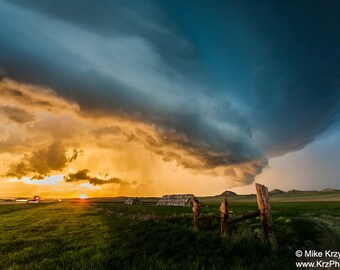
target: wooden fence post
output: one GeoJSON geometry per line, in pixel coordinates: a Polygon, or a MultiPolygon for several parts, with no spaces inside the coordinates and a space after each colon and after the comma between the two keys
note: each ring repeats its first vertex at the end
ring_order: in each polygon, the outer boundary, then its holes
{"type": "Polygon", "coordinates": [[[268,188],[263,185],[255,183],[256,188],[256,192],[258,205],[262,222],[264,237],[264,241],[268,243],[272,246],[273,249],[277,249],[277,243],[273,228],[273,222],[272,217],[271,206],[269,201],[269,197],[268,188]]]}
{"type": "Polygon", "coordinates": [[[193,201],[193,207],[192,207],[194,215],[194,229],[195,231],[199,231],[199,224],[200,208],[200,203],[195,201],[194,199],[193,201]]]}
{"type": "Polygon", "coordinates": [[[227,198],[224,198],[220,206],[219,211],[220,209],[220,214],[221,232],[221,236],[223,237],[227,236],[228,232],[227,219],[229,218],[228,207],[228,203],[227,198]]]}

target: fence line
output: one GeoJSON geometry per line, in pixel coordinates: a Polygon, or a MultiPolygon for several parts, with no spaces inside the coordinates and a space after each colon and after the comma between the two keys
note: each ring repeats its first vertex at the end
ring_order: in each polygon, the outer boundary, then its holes
{"type": "MultiPolygon", "coordinates": [[[[196,232],[200,230],[200,221],[209,220],[210,226],[213,219],[220,219],[220,229],[221,237],[227,237],[229,232],[228,230],[228,226],[242,221],[259,217],[261,218],[263,234],[263,241],[269,244],[273,249],[277,249],[278,244],[275,236],[274,229],[271,206],[269,199],[268,188],[260,184],[255,184],[258,209],[250,212],[245,213],[232,217],[229,216],[229,207],[227,198],[223,198],[219,208],[220,216],[207,216],[201,215],[201,204],[194,200],[192,200],[193,220],[193,228],[196,232]]],[[[102,204],[112,204],[112,207],[100,207],[99,209],[108,211],[114,213],[116,209],[115,206],[120,205],[125,205],[124,209],[120,208],[118,212],[127,215],[128,205],[123,202],[109,202],[105,201],[101,202],[90,202],[89,206],[98,209],[95,205],[102,204]]],[[[148,208],[145,213],[151,218],[155,218],[162,219],[170,217],[178,216],[178,214],[174,214],[162,217],[160,213],[152,215],[148,213],[148,208]]],[[[143,206],[155,205],[155,202],[143,202],[143,206]]],[[[137,212],[132,215],[135,216],[142,213],[141,212],[137,212]]],[[[190,213],[182,213],[182,214],[190,216],[190,213]]],[[[164,206],[156,206],[160,208],[164,206]]]]}

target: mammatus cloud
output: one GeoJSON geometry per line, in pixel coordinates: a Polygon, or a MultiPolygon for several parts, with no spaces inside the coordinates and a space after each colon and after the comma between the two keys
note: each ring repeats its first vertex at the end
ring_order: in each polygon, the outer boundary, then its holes
{"type": "Polygon", "coordinates": [[[64,176],[64,177],[65,182],[71,182],[86,181],[93,185],[101,185],[113,183],[123,185],[128,183],[119,178],[114,177],[106,179],[107,178],[101,178],[93,176],[92,177],[88,169],[84,169],[74,173],[68,173],[70,174],[64,176]]]}

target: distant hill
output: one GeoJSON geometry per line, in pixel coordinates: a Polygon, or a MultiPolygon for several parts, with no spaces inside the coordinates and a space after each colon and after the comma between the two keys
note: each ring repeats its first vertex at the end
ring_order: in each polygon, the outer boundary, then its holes
{"type": "Polygon", "coordinates": [[[233,196],[237,196],[237,193],[230,191],[225,191],[219,195],[216,196],[228,196],[226,197],[233,196]]]}
{"type": "MultiPolygon", "coordinates": [[[[293,189],[286,192],[279,189],[275,189],[269,192],[270,200],[274,202],[285,201],[289,202],[290,201],[295,202],[302,201],[300,202],[307,201],[340,201],[340,190],[335,189],[331,188],[326,188],[320,191],[314,190],[305,191],[293,189]]],[[[256,202],[256,194],[239,195],[234,192],[230,191],[225,191],[219,195],[203,197],[199,197],[199,200],[203,202],[213,202],[213,201],[217,202],[221,201],[226,196],[230,202],[234,201],[245,202],[256,202]]]]}
{"type": "Polygon", "coordinates": [[[301,190],[291,189],[293,190],[289,190],[287,193],[291,194],[304,193],[318,193],[318,191],[316,190],[303,191],[301,190]]]}
{"type": "Polygon", "coordinates": [[[235,198],[237,198],[241,196],[236,193],[231,191],[225,190],[227,191],[225,191],[218,195],[210,196],[198,197],[199,201],[207,201],[205,202],[212,201],[219,201],[226,197],[230,199],[235,198]]]}
{"type": "Polygon", "coordinates": [[[340,192],[340,190],[331,188],[326,188],[320,191],[321,192],[329,193],[334,192],[340,192]]]}
{"type": "Polygon", "coordinates": [[[270,195],[284,194],[285,192],[279,189],[275,189],[269,192],[270,195]]]}

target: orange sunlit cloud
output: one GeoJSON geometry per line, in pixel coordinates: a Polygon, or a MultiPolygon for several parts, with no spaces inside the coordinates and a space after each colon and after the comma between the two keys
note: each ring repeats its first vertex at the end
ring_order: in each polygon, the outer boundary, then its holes
{"type": "Polygon", "coordinates": [[[88,190],[90,196],[145,195],[160,195],[165,192],[192,192],[194,182],[197,192],[206,193],[206,185],[216,186],[216,191],[222,188],[243,185],[247,174],[257,174],[256,170],[262,166],[254,162],[205,169],[201,159],[176,143],[178,139],[171,131],[165,136],[162,131],[142,122],[97,112],[90,113],[81,111],[78,105],[59,97],[53,90],[31,85],[22,84],[5,78],[0,83],[0,100],[1,104],[0,117],[0,129],[4,130],[0,139],[1,150],[0,155],[3,161],[0,167],[1,177],[0,188],[2,197],[12,194],[28,195],[39,192],[45,196],[65,197],[76,196],[79,190],[88,190]],[[168,136],[175,136],[170,141],[168,136]]]}

